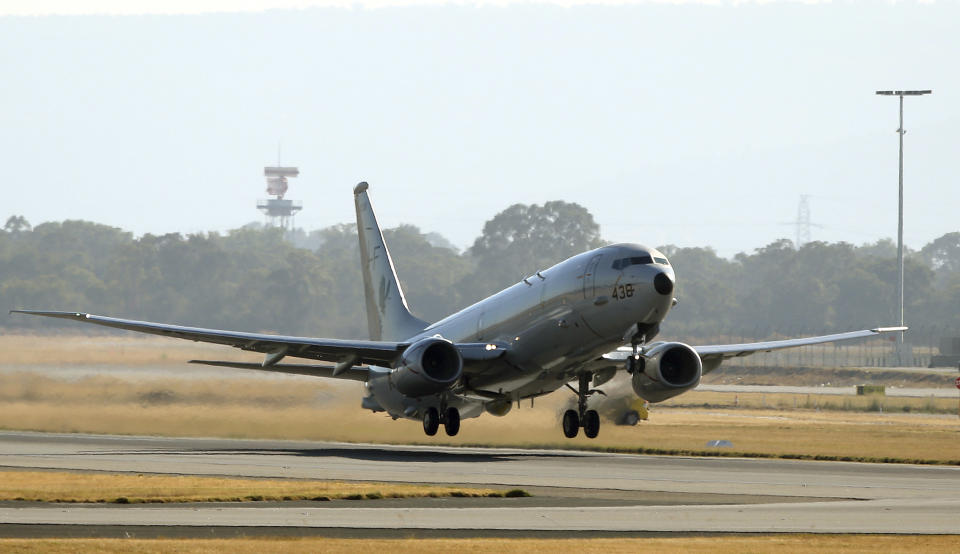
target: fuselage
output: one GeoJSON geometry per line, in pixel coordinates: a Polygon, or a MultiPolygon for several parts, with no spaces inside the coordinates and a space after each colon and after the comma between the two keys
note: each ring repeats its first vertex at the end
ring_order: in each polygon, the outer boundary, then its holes
{"type": "MultiPolygon", "coordinates": [[[[473,391],[483,391],[486,400],[492,392],[513,400],[548,394],[572,379],[582,364],[622,345],[631,329],[655,329],[672,305],[675,275],[665,256],[656,250],[633,244],[615,244],[582,253],[545,270],[537,272],[514,285],[433,324],[408,340],[412,342],[425,337],[440,336],[455,343],[484,342],[507,351],[506,355],[473,370],[459,393],[466,400],[473,391]]],[[[386,407],[393,414],[400,406],[386,407]]],[[[374,394],[378,387],[372,383],[374,394]]]]}

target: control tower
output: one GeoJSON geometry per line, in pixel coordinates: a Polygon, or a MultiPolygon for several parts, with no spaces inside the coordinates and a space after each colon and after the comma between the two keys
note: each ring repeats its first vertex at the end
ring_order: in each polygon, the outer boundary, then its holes
{"type": "Polygon", "coordinates": [[[288,188],[288,178],[296,177],[300,174],[297,167],[264,167],[264,173],[267,183],[267,188],[266,192],[275,198],[257,200],[257,208],[266,215],[268,225],[279,227],[287,234],[292,230],[294,215],[302,209],[302,203],[284,198],[288,188]]]}

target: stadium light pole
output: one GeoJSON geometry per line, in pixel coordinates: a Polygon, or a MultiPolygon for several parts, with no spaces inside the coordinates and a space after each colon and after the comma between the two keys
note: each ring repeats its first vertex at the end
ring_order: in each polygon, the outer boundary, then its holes
{"type": "MultiPolygon", "coordinates": [[[[898,220],[898,282],[899,306],[899,326],[904,326],[904,269],[903,246],[903,136],[906,132],[903,123],[903,102],[904,96],[918,96],[931,94],[933,90],[877,90],[876,95],[899,96],[899,127],[896,131],[899,136],[899,197],[898,220]]],[[[902,365],[903,335],[902,331],[897,334],[897,354],[898,364],[902,365]]]]}

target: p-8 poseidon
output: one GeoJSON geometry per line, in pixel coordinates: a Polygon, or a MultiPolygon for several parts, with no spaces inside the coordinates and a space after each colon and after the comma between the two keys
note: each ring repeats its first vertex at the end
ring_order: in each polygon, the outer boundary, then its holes
{"type": "Polygon", "coordinates": [[[338,340],[216,330],[113,318],[83,313],[15,310],[19,313],[70,319],[105,326],[196,341],[215,343],[265,354],[262,363],[194,360],[190,363],[356,380],[366,384],[362,407],[398,418],[421,419],[426,435],[435,435],[441,424],[449,436],[458,434],[461,419],[479,417],[484,411],[500,417],[508,413],[514,403],[544,395],[566,386],[578,396],[577,409],[566,410],[561,422],[565,437],[574,438],[582,427],[587,438],[597,437],[601,423],[597,411],[588,408],[587,399],[620,371],[628,372],[635,394],[650,402],[660,402],[697,387],[703,374],[717,368],[724,359],[763,351],[864,337],[906,328],[880,328],[807,338],[745,344],[693,346],[678,342],[652,342],[675,301],[673,293],[677,276],[666,257],[657,250],[634,244],[615,244],[582,253],[525,278],[513,286],[432,324],[417,318],[409,311],[369,198],[368,185],[364,181],[354,188],[354,194],[370,340],[338,340]],[[285,358],[320,360],[331,365],[280,363],[285,358]]]}

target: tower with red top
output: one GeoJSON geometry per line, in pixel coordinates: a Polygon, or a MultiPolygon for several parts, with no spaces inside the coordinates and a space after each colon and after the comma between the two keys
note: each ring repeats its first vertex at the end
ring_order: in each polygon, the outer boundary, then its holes
{"type": "Polygon", "coordinates": [[[265,214],[268,225],[282,228],[286,236],[293,228],[294,215],[302,209],[302,203],[284,198],[288,188],[288,179],[299,176],[299,170],[295,167],[272,166],[263,168],[267,183],[266,192],[275,198],[257,200],[257,208],[265,214]]]}

